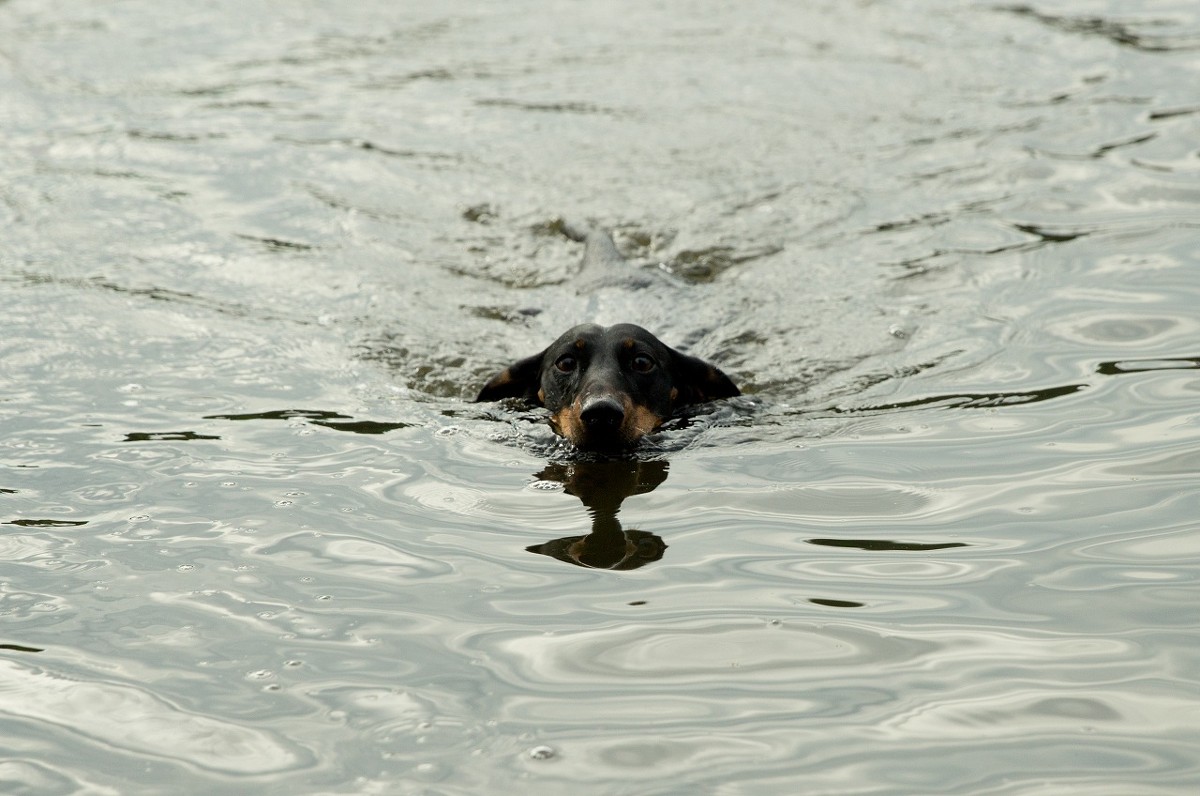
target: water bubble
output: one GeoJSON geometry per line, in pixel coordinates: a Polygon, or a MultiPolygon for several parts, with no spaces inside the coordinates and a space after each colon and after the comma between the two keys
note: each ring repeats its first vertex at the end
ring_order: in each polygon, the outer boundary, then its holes
{"type": "Polygon", "coordinates": [[[547,760],[556,756],[556,749],[547,745],[539,745],[528,750],[528,755],[530,759],[537,760],[547,760]]]}

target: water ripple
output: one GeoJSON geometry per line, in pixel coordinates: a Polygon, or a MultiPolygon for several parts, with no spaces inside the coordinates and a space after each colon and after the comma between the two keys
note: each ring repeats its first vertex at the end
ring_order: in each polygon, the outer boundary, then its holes
{"type": "Polygon", "coordinates": [[[937,647],[907,639],[882,636],[850,626],[827,625],[821,628],[784,626],[772,627],[763,623],[694,621],[666,626],[631,624],[585,632],[526,635],[491,642],[495,654],[507,657],[521,677],[539,683],[544,689],[586,682],[591,689],[641,690],[647,688],[664,691],[689,688],[693,683],[728,674],[727,687],[766,687],[772,683],[792,680],[808,671],[850,666],[869,659],[883,666],[932,654],[937,647]]]}
{"type": "Polygon", "coordinates": [[[0,660],[0,692],[6,696],[4,712],[14,719],[55,725],[96,744],[129,755],[148,755],[227,774],[258,775],[292,769],[312,763],[310,753],[270,732],[178,709],[142,688],[95,680],[77,679],[54,672],[0,660]]]}
{"type": "Polygon", "coordinates": [[[6,299],[0,346],[0,692],[0,790],[20,792],[488,793],[504,787],[535,793],[1191,793],[1200,777],[1196,751],[1198,380],[1197,182],[1195,74],[1200,5],[1060,0],[1053,9],[950,2],[728,4],[573,3],[569,17],[543,4],[279,4],[1,2],[0,282],[6,299]],[[727,367],[748,395],[669,429],[638,460],[606,468],[574,457],[537,412],[469,403],[482,377],[577,323],[576,246],[553,231],[560,215],[614,229],[641,281],[664,268],[689,277],[659,289],[608,286],[588,299],[601,315],[642,320],[668,342],[727,367]]]}

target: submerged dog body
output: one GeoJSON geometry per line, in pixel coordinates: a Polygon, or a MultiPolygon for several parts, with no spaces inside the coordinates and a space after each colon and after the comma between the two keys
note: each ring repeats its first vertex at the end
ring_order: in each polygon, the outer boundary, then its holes
{"type": "MultiPolygon", "coordinates": [[[[550,427],[584,451],[617,452],[635,447],[644,435],[649,434],[682,407],[741,394],[729,376],[704,361],[672,349],[642,327],[625,323],[606,327],[587,323],[568,330],[542,352],[518,361],[490,379],[475,400],[492,401],[508,398],[522,399],[550,410],[550,427]]],[[[567,228],[568,237],[585,240],[584,273],[624,263],[607,234],[592,231],[584,235],[567,228]]]]}

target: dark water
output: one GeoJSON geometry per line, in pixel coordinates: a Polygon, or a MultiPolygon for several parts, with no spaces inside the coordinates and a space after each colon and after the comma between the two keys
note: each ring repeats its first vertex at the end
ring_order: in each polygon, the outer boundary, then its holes
{"type": "Polygon", "coordinates": [[[1191,794],[1200,783],[1200,527],[1200,6],[1183,2],[950,3],[160,3],[0,2],[0,447],[0,791],[7,793],[150,793],[1191,794]],[[639,462],[573,463],[535,413],[466,402],[489,373],[546,343],[586,311],[599,321],[634,320],[735,375],[748,396],[658,435],[639,462]],[[579,248],[553,231],[560,217],[610,228],[635,267],[670,276],[663,291],[605,290],[583,302],[570,287],[579,248]]]}

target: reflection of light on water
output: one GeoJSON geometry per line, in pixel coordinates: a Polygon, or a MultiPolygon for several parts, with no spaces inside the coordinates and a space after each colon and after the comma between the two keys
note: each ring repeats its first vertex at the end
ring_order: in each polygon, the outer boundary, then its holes
{"type": "MultiPolygon", "coordinates": [[[[1186,345],[1187,341],[1195,338],[1200,328],[1200,322],[1195,317],[1182,314],[1169,314],[1143,307],[1136,313],[1114,309],[1072,313],[1065,318],[1047,324],[1047,331],[1071,342],[1083,344],[1102,344],[1112,347],[1136,347],[1140,350],[1146,350],[1148,346],[1160,346],[1174,341],[1186,345]]],[[[1147,296],[1147,302],[1156,301],[1159,297],[1147,296]]],[[[1128,300],[1129,293],[1120,297],[1128,300]]]]}
{"type": "Polygon", "coordinates": [[[256,775],[287,770],[308,761],[308,753],[274,733],[191,712],[169,704],[139,687],[100,681],[84,681],[0,660],[0,692],[6,693],[5,712],[13,716],[59,726],[74,735],[100,740],[124,753],[144,754],[227,774],[256,775]]]}
{"type": "Polygon", "coordinates": [[[633,686],[648,677],[665,690],[716,675],[721,680],[759,684],[819,676],[869,661],[878,666],[890,666],[935,652],[937,645],[898,636],[884,637],[873,631],[840,624],[815,625],[786,623],[782,626],[745,622],[709,622],[695,620],[658,625],[632,623],[618,627],[551,635],[530,634],[496,641],[493,654],[504,655],[523,676],[541,682],[573,682],[595,686],[625,683],[633,686]]]}
{"type": "Polygon", "coordinates": [[[959,582],[972,579],[983,579],[1006,564],[992,561],[990,565],[982,565],[977,561],[956,562],[916,559],[906,561],[884,560],[862,561],[841,561],[819,560],[780,562],[773,566],[760,565],[759,569],[777,575],[831,582],[861,579],[886,582],[917,581],[931,586],[936,583],[959,582]]]}

